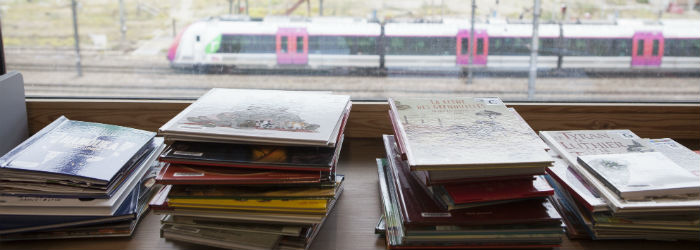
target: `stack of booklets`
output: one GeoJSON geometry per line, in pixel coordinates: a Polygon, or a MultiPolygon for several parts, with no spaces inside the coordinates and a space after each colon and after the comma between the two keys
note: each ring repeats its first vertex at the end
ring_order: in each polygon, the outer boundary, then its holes
{"type": "Polygon", "coordinates": [[[166,239],[232,249],[308,249],[343,190],[343,176],[335,174],[343,138],[343,132],[351,106],[349,96],[318,92],[261,90],[212,89],[162,127],[159,132],[164,135],[168,146],[159,159],[166,164],[156,178],[156,182],[165,185],[150,203],[151,209],[162,215],[161,236],[166,239]]]}
{"type": "Polygon", "coordinates": [[[154,133],[136,129],[90,122],[72,121],[62,116],[0,158],[0,241],[69,238],[131,236],[139,220],[148,208],[147,203],[156,191],[153,182],[158,164],[157,157],[165,147],[162,138],[156,138],[154,133]]]}
{"type": "Polygon", "coordinates": [[[444,99],[390,99],[390,114],[396,136],[387,135],[383,136],[387,159],[378,159],[377,163],[384,216],[384,222],[380,222],[376,231],[385,233],[387,246],[391,249],[440,248],[552,248],[560,245],[563,232],[561,218],[549,198],[554,192],[542,175],[554,160],[547,154],[545,145],[515,111],[506,107],[498,98],[454,98],[444,99]]]}
{"type": "Polygon", "coordinates": [[[580,130],[578,131],[541,131],[540,135],[553,149],[551,154],[556,157],[555,165],[548,169],[548,180],[555,189],[555,205],[562,214],[567,225],[567,234],[572,238],[618,239],[681,240],[700,240],[700,156],[672,139],[643,139],[629,130],[580,130]]]}

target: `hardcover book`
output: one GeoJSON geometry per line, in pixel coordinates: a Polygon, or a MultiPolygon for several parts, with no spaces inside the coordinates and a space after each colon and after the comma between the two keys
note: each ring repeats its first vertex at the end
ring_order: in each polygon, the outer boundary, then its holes
{"type": "Polygon", "coordinates": [[[448,209],[475,207],[480,205],[484,205],[517,201],[520,201],[524,199],[545,198],[553,194],[553,190],[541,175],[528,179],[517,179],[493,182],[495,181],[476,182],[455,184],[447,184],[441,186],[447,195],[446,198],[449,204],[448,209]]]}
{"type": "Polygon", "coordinates": [[[326,92],[317,92],[268,90],[216,89],[211,90],[159,129],[159,133],[165,135],[167,139],[171,137],[181,140],[205,141],[209,140],[249,142],[259,144],[281,144],[326,146],[335,147],[344,119],[351,106],[349,96],[345,95],[333,95],[326,92]]]}
{"type": "Polygon", "coordinates": [[[570,131],[540,131],[540,135],[546,143],[565,160],[584,182],[593,187],[606,202],[614,213],[671,213],[700,211],[700,199],[688,197],[648,197],[643,200],[623,200],[577,161],[577,156],[584,155],[642,152],[649,152],[654,150],[646,142],[629,130],[572,130],[570,131]]]}
{"type": "MultiPolygon", "coordinates": [[[[497,98],[486,99],[482,98],[465,98],[455,97],[442,99],[434,98],[411,98],[389,99],[392,115],[397,128],[396,133],[409,164],[412,170],[448,170],[467,169],[475,167],[509,168],[540,168],[544,170],[552,161],[542,144],[533,138],[532,130],[497,98]]],[[[503,175],[508,175],[506,170],[503,175]]]]}
{"type": "Polygon", "coordinates": [[[452,225],[467,226],[509,224],[525,223],[530,224],[543,224],[560,223],[560,216],[548,200],[529,200],[523,202],[479,207],[455,211],[449,211],[444,209],[422,188],[420,183],[415,178],[411,177],[407,167],[401,166],[399,153],[394,145],[395,141],[392,136],[384,135],[384,141],[389,159],[385,167],[389,186],[395,191],[389,193],[397,200],[404,226],[408,228],[443,225],[452,225]],[[519,211],[517,214],[512,211],[519,211]]]}
{"type": "Polygon", "coordinates": [[[59,183],[66,186],[73,186],[103,189],[109,189],[112,184],[119,180],[119,176],[133,169],[131,168],[146,152],[155,133],[141,130],[112,125],[77,121],[72,121],[62,116],[12,150],[0,159],[0,174],[10,174],[16,177],[24,175],[34,179],[37,175],[47,179],[46,183],[59,183]]]}
{"type": "Polygon", "coordinates": [[[700,155],[693,151],[680,144],[672,139],[668,138],[663,138],[659,139],[646,139],[654,150],[662,153],[678,165],[684,168],[692,173],[697,176],[700,176],[700,155]]]}
{"type": "Polygon", "coordinates": [[[0,214],[11,215],[20,215],[35,216],[39,215],[56,216],[110,216],[115,214],[118,208],[133,190],[143,188],[143,185],[153,185],[148,183],[152,182],[152,178],[145,179],[150,172],[157,163],[157,157],[164,148],[163,142],[162,138],[158,137],[152,143],[158,145],[156,150],[150,153],[143,162],[138,165],[133,172],[116,190],[113,196],[108,199],[104,199],[45,196],[0,196],[0,214]]]}
{"type": "Polygon", "coordinates": [[[644,153],[609,154],[603,155],[582,155],[578,157],[579,163],[585,167],[609,188],[615,192],[618,196],[624,199],[642,199],[649,196],[695,195],[700,194],[700,180],[697,176],[685,169],[679,166],[659,152],[648,152],[644,153]]]}
{"type": "Polygon", "coordinates": [[[237,185],[285,184],[321,183],[322,179],[321,172],[300,171],[294,172],[286,171],[264,170],[216,167],[193,166],[173,164],[167,164],[161,171],[156,178],[156,182],[160,184],[177,184],[200,185],[212,185],[216,184],[237,185]]]}
{"type": "Polygon", "coordinates": [[[259,145],[241,144],[212,143],[181,141],[177,141],[170,145],[160,157],[161,161],[170,163],[217,166],[285,170],[314,171],[329,171],[334,167],[337,162],[342,144],[342,137],[340,141],[335,147],[312,147],[259,145]]]}
{"type": "Polygon", "coordinates": [[[552,167],[547,168],[547,173],[554,179],[582,204],[591,212],[607,211],[608,207],[605,201],[600,196],[597,191],[581,179],[581,177],[562,159],[558,157],[552,157],[556,160],[552,167]]]}

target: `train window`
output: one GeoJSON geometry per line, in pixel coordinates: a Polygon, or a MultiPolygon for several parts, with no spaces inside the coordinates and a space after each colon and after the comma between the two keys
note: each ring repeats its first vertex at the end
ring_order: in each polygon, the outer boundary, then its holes
{"type": "Polygon", "coordinates": [[[299,36],[297,37],[296,38],[296,51],[297,53],[301,53],[303,52],[304,44],[304,37],[299,36]]]}
{"type": "Polygon", "coordinates": [[[559,49],[556,45],[556,41],[559,39],[551,38],[541,38],[539,42],[539,47],[538,52],[540,56],[551,56],[558,55],[559,53],[559,49]]]}
{"type": "Polygon", "coordinates": [[[479,38],[477,39],[477,43],[476,54],[479,55],[483,55],[484,53],[484,40],[483,38],[479,38]]]}
{"type": "Polygon", "coordinates": [[[280,49],[282,53],[287,53],[288,51],[288,37],[286,36],[282,36],[281,38],[281,42],[280,49]]]}
{"type": "Polygon", "coordinates": [[[642,56],[644,53],[644,40],[641,39],[637,41],[637,50],[636,52],[638,56],[642,56]]]}
{"type": "Polygon", "coordinates": [[[652,49],[652,55],[654,56],[658,56],[659,48],[659,40],[655,39],[653,40],[652,49]]]}
{"type": "Polygon", "coordinates": [[[530,38],[513,38],[493,37],[489,37],[489,55],[510,56],[514,56],[518,55],[522,56],[530,54],[529,44],[531,40],[530,38]]]}
{"type": "Polygon", "coordinates": [[[226,35],[222,35],[219,43],[219,47],[216,53],[275,53],[275,36],[271,35],[240,35],[228,34],[226,35]]]}
{"type": "Polygon", "coordinates": [[[456,37],[387,37],[388,45],[386,51],[387,55],[456,55],[456,37]]]}
{"type": "Polygon", "coordinates": [[[376,47],[377,41],[377,37],[347,36],[309,36],[309,54],[325,54],[348,55],[368,55],[377,54],[376,47]]]}
{"type": "Polygon", "coordinates": [[[469,51],[469,38],[465,38],[467,37],[461,39],[461,54],[463,55],[467,55],[469,51]]]}
{"type": "Polygon", "coordinates": [[[683,57],[700,57],[700,39],[691,39],[666,38],[664,41],[664,56],[683,57]]]}

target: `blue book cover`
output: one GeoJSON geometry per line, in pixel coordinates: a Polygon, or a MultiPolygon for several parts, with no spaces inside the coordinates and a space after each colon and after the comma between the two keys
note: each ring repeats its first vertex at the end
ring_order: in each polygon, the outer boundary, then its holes
{"type": "Polygon", "coordinates": [[[11,172],[15,175],[26,171],[31,178],[36,178],[37,174],[48,179],[66,180],[66,185],[76,185],[76,183],[88,186],[95,185],[107,185],[126,168],[134,164],[143,153],[156,133],[131,128],[90,122],[72,121],[62,116],[18,146],[4,156],[0,158],[0,173],[7,173],[11,172]]]}

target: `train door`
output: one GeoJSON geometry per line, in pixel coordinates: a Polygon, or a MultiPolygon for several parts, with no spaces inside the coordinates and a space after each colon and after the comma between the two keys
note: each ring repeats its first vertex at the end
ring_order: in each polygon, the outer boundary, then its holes
{"type": "Polygon", "coordinates": [[[276,47],[277,61],[278,65],[304,65],[308,63],[308,34],[306,28],[279,28],[276,35],[276,47]]]}
{"type": "Polygon", "coordinates": [[[456,44],[457,65],[469,65],[469,57],[468,52],[470,44],[469,45],[470,40],[476,40],[476,44],[472,46],[473,65],[478,65],[485,66],[487,62],[488,54],[488,35],[486,30],[475,30],[474,35],[474,39],[469,39],[470,34],[470,30],[460,30],[457,35],[456,44]]]}
{"type": "Polygon", "coordinates": [[[632,57],[631,66],[660,66],[663,54],[664,42],[663,34],[658,31],[655,32],[636,32],[633,37],[632,52],[632,57]]]}

